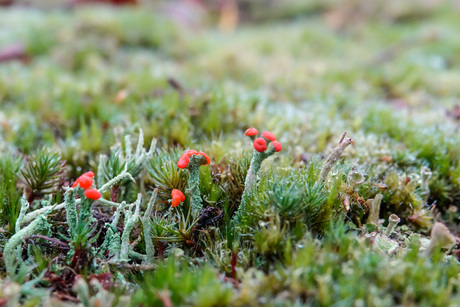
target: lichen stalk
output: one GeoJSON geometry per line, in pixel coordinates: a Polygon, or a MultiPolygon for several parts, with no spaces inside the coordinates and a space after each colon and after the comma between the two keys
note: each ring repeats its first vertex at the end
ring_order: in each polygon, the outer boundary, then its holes
{"type": "Polygon", "coordinates": [[[126,202],[122,202],[121,204],[118,204],[117,208],[114,214],[114,218],[110,224],[106,223],[107,231],[105,239],[100,249],[99,255],[103,255],[108,249],[109,253],[109,257],[113,257],[113,260],[118,260],[121,247],[121,236],[117,228],[118,223],[121,216],[121,213],[124,209],[126,205],[126,202]]]}
{"type": "MultiPolygon", "coordinates": [[[[259,178],[259,174],[261,167],[263,161],[272,155],[276,152],[274,146],[272,146],[264,151],[260,152],[255,149],[251,161],[245,181],[245,186],[242,197],[241,203],[237,210],[233,219],[233,223],[236,225],[240,223],[243,214],[246,210],[247,201],[248,197],[255,187],[257,182],[259,178]]],[[[271,142],[268,138],[264,138],[268,144],[271,142]]],[[[251,139],[255,139],[252,136],[251,139]]]]}
{"type": "Polygon", "coordinates": [[[377,194],[370,204],[370,209],[369,216],[367,222],[368,223],[372,223],[376,225],[378,224],[378,220],[380,211],[380,207],[383,196],[382,194],[377,194]]]}
{"type": "Polygon", "coordinates": [[[189,174],[190,174],[188,182],[188,188],[191,196],[190,205],[192,209],[192,214],[197,217],[202,208],[202,201],[201,194],[199,186],[199,170],[201,166],[205,163],[205,158],[200,155],[194,155],[190,157],[190,161],[188,166],[189,174]]]}
{"type": "Polygon", "coordinates": [[[7,272],[10,276],[13,272],[15,267],[15,253],[16,247],[20,245],[24,238],[36,233],[45,232],[49,232],[51,225],[47,221],[46,214],[41,215],[31,223],[27,226],[16,233],[9,239],[5,245],[3,252],[5,265],[7,272]]]}
{"type": "Polygon", "coordinates": [[[135,181],[135,180],[132,176],[127,170],[127,165],[126,165],[124,170],[118,175],[109,181],[100,188],[98,189],[101,194],[102,194],[114,185],[127,177],[131,179],[134,183],[135,181]]]}
{"type": "Polygon", "coordinates": [[[76,205],[76,201],[74,195],[74,189],[72,188],[68,188],[64,195],[64,201],[66,213],[66,218],[68,226],[68,231],[71,237],[72,238],[73,238],[75,234],[75,230],[78,224],[78,218],[76,205]]]}
{"type": "Polygon", "coordinates": [[[395,214],[391,214],[389,217],[389,223],[386,231],[385,234],[388,237],[393,233],[396,227],[399,223],[400,222],[400,218],[395,214]]]}
{"type": "Polygon", "coordinates": [[[16,221],[15,228],[15,233],[19,232],[20,230],[20,226],[21,226],[24,219],[26,213],[29,208],[29,203],[28,203],[26,195],[23,195],[20,200],[21,206],[20,213],[16,221]]]}
{"type": "Polygon", "coordinates": [[[154,263],[155,248],[152,238],[150,217],[152,213],[157,197],[158,192],[158,188],[154,190],[154,191],[150,199],[148,204],[147,209],[144,214],[141,221],[143,226],[144,236],[146,251],[146,261],[149,265],[154,263]]]}
{"type": "Polygon", "coordinates": [[[136,223],[139,217],[142,194],[139,193],[136,202],[130,205],[125,211],[125,227],[121,239],[120,261],[125,262],[129,261],[129,249],[130,247],[129,242],[129,238],[130,234],[136,223]],[[132,211],[134,208],[134,212],[132,211]]]}

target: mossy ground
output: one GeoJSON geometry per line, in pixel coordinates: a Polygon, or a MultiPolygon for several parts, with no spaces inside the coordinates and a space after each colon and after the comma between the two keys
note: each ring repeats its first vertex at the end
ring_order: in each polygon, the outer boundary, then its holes
{"type": "MultiPolygon", "coordinates": [[[[143,130],[146,145],[155,137],[159,142],[153,159],[137,174],[136,182],[125,181],[110,196],[115,201],[133,203],[138,192],[149,195],[159,187],[158,214],[153,217],[153,235],[157,242],[156,266],[143,269],[94,264],[77,272],[90,281],[92,275],[110,274],[108,292],[91,289],[89,297],[109,304],[155,306],[185,305],[204,306],[304,306],[387,306],[398,305],[451,306],[460,305],[460,279],[457,247],[426,253],[430,230],[436,220],[445,223],[455,236],[459,233],[457,208],[460,200],[460,151],[459,122],[460,72],[459,8],[452,4],[410,1],[410,6],[389,0],[384,9],[367,9],[363,1],[320,2],[307,5],[299,1],[287,1],[264,10],[260,3],[241,2],[247,13],[234,32],[220,32],[216,27],[218,16],[211,13],[193,25],[172,21],[160,6],[111,7],[37,8],[14,6],[0,10],[0,46],[22,43],[27,60],[0,63],[0,221],[2,228],[0,247],[13,235],[23,191],[36,209],[48,195],[59,202],[65,187],[85,171],[100,173],[99,186],[120,172],[124,167],[111,145],[143,130]],[[226,212],[222,221],[195,234],[174,229],[161,213],[168,211],[171,188],[185,190],[188,176],[175,165],[186,148],[202,150],[212,158],[211,165],[201,168],[200,188],[204,206],[226,212]],[[238,233],[231,229],[232,215],[239,205],[252,150],[251,141],[242,134],[249,126],[274,132],[284,149],[264,162],[258,190],[250,196],[251,211],[238,233]],[[345,130],[354,140],[323,185],[315,184],[325,156],[335,147],[345,130]],[[393,253],[384,252],[375,242],[376,233],[383,234],[391,213],[397,214],[402,221],[390,237],[400,245],[393,253]],[[370,201],[378,194],[383,194],[380,230],[366,223],[370,201]],[[353,189],[346,177],[352,169],[365,175],[365,183],[353,189]],[[106,169],[98,169],[101,153],[109,157],[106,169]]],[[[25,242],[23,256],[29,267],[8,278],[2,270],[3,298],[13,282],[23,284],[20,300],[26,305],[75,303],[85,295],[58,287],[44,271],[58,274],[66,267],[65,250],[54,249],[47,240],[35,239],[33,248],[25,242]]],[[[138,252],[146,251],[139,222],[131,237],[138,252]]],[[[56,239],[64,221],[59,213],[51,219],[56,239]]],[[[111,220],[109,215],[99,209],[97,218],[111,220]]]]}

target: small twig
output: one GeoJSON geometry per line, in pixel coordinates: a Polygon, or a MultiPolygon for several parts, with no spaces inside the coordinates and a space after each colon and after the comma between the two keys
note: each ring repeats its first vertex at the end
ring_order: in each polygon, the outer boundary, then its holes
{"type": "Polygon", "coordinates": [[[47,267],[46,272],[45,274],[49,273],[51,266],[56,260],[60,258],[60,256],[57,256],[51,260],[47,267]]]}
{"type": "Polygon", "coordinates": [[[342,143],[345,138],[346,134],[348,133],[345,131],[342,136],[338,144],[342,143]]]}
{"type": "Polygon", "coordinates": [[[125,262],[109,261],[105,261],[101,259],[96,259],[96,262],[103,264],[107,264],[112,266],[116,266],[119,268],[130,269],[143,270],[141,271],[149,270],[153,270],[157,268],[157,266],[155,265],[148,265],[130,264],[125,262]]]}
{"type": "Polygon", "coordinates": [[[36,238],[43,239],[53,243],[56,245],[60,246],[64,248],[69,248],[69,246],[68,244],[57,239],[53,238],[43,235],[35,234],[37,235],[31,235],[27,237],[24,238],[24,240],[28,240],[36,238]]]}
{"type": "Polygon", "coordinates": [[[170,294],[171,293],[167,290],[162,290],[160,291],[156,291],[155,294],[162,303],[164,307],[172,307],[174,306],[171,299],[170,294]]]}
{"type": "Polygon", "coordinates": [[[140,243],[141,239],[140,235],[139,237],[137,237],[130,245],[132,249],[133,247],[133,249],[140,243]]]}
{"type": "Polygon", "coordinates": [[[346,131],[342,136],[342,137],[341,141],[326,159],[321,170],[318,180],[319,183],[325,182],[330,171],[337,161],[341,156],[346,148],[348,146],[354,142],[353,139],[349,138],[343,139],[345,137],[346,133],[346,131]]]}

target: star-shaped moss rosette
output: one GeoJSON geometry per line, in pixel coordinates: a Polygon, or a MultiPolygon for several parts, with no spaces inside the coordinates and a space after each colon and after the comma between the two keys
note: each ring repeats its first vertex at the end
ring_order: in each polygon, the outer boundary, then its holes
{"type": "Polygon", "coordinates": [[[276,140],[276,136],[272,132],[266,131],[262,132],[261,137],[257,137],[258,133],[257,129],[253,128],[246,129],[245,135],[250,137],[253,141],[254,152],[246,178],[245,183],[245,188],[243,193],[241,205],[239,207],[235,215],[234,221],[238,223],[242,215],[245,211],[247,198],[248,194],[253,190],[257,182],[258,176],[261,166],[262,162],[273,154],[282,150],[282,146],[280,142],[276,140]],[[272,146],[269,146],[271,142],[272,146]]]}
{"type": "Polygon", "coordinates": [[[199,169],[202,165],[206,165],[210,164],[210,158],[203,152],[199,152],[195,150],[188,150],[182,155],[177,164],[178,168],[184,169],[184,168],[188,169],[190,175],[188,181],[188,190],[190,191],[191,197],[190,205],[194,216],[198,215],[202,208],[202,200],[200,191],[199,186],[199,169]]]}

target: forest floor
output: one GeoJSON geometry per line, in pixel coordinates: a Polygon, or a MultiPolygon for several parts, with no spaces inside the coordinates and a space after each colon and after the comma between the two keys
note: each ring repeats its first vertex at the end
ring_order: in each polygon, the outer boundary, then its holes
{"type": "Polygon", "coordinates": [[[232,9],[212,13],[184,4],[161,7],[77,6],[73,8],[38,8],[15,6],[0,9],[0,304],[60,306],[82,304],[86,306],[395,306],[460,306],[459,202],[460,198],[460,39],[460,8],[441,1],[389,1],[385,7],[370,7],[359,1],[333,1],[325,2],[281,1],[287,4],[264,9],[249,5],[237,24],[232,9]],[[259,135],[269,148],[260,154],[244,131],[251,127],[274,133],[282,149],[276,152],[277,143],[259,135]],[[71,186],[84,172],[91,187],[71,186]],[[183,156],[191,148],[208,154],[209,165],[202,154],[183,156]],[[172,200],[173,189],[182,191],[186,200],[172,200]],[[187,168],[177,167],[186,159],[187,168]]]}

